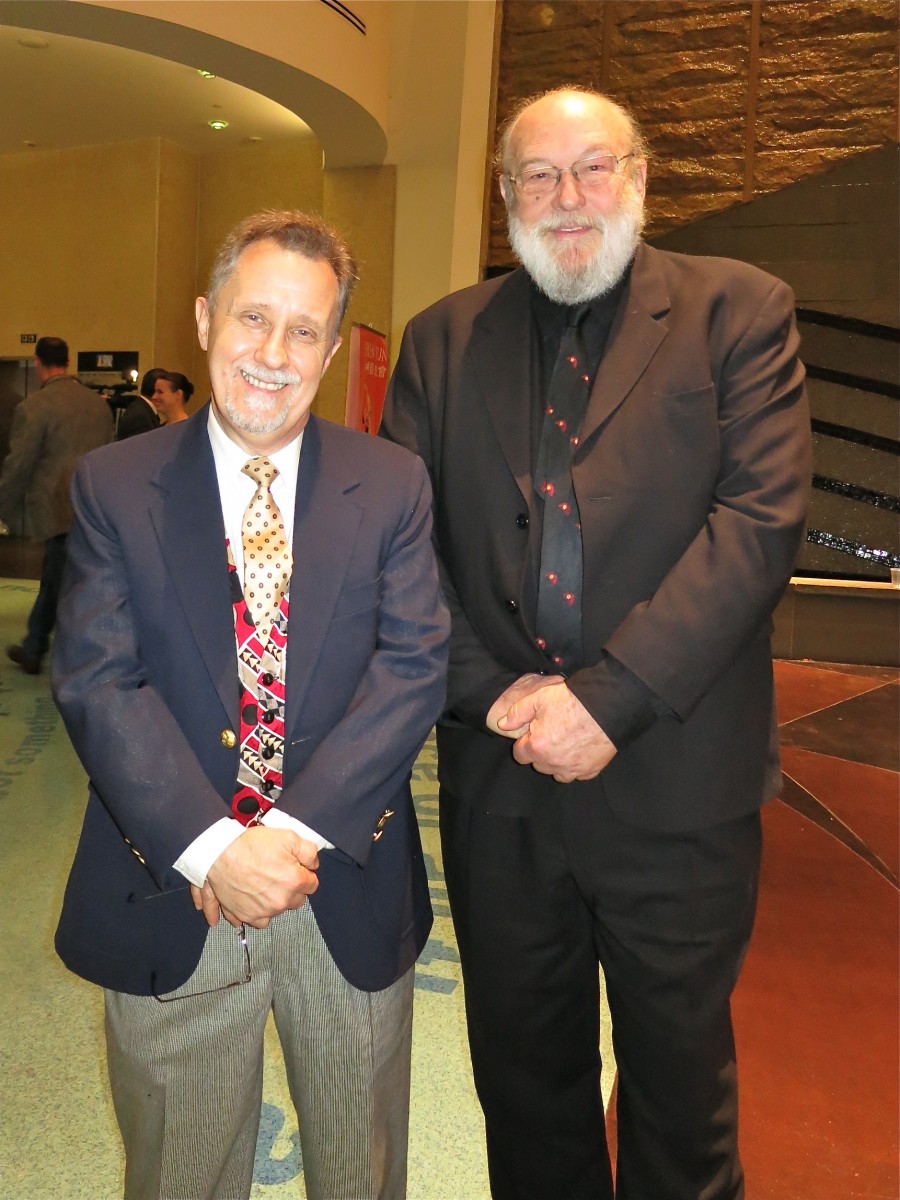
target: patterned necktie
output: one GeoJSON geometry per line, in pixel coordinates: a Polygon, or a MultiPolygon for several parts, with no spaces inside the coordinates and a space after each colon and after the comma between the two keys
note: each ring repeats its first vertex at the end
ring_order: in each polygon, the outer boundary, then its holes
{"type": "Polygon", "coordinates": [[[241,471],[257,483],[257,489],[245,511],[242,526],[242,538],[244,558],[244,597],[250,614],[261,634],[268,634],[290,579],[292,564],[291,552],[286,539],[282,515],[271,494],[270,486],[279,473],[277,469],[265,456],[247,460],[241,471]]]}
{"type": "Polygon", "coordinates": [[[585,304],[570,310],[567,326],[563,334],[553,372],[540,440],[534,487],[543,501],[543,512],[536,626],[537,642],[556,669],[568,674],[581,665],[582,647],[581,643],[582,545],[580,517],[572,479],[572,460],[590,395],[591,383],[582,325],[590,306],[585,304]]]}

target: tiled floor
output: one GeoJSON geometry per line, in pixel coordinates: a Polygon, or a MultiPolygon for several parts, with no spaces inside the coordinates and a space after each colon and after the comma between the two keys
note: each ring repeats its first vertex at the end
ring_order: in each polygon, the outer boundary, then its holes
{"type": "MultiPolygon", "coordinates": [[[[748,1200],[897,1200],[898,1050],[898,670],[779,662],[776,671],[786,779],[783,799],[764,810],[765,850],[757,930],[734,1001],[742,1086],[741,1124],[748,1200]]],[[[0,1076],[0,1175],[4,1200],[114,1200],[119,1191],[120,1156],[102,1063],[102,1030],[98,991],[65,972],[52,952],[52,935],[83,806],[84,780],[50,700],[46,676],[26,677],[0,658],[0,809],[5,834],[0,866],[5,921],[0,953],[0,1024],[4,1063],[0,1076]]],[[[410,1200],[487,1200],[482,1127],[468,1066],[458,959],[442,873],[437,833],[437,788],[433,744],[428,744],[413,775],[437,923],[417,971],[410,1157],[410,1200]]],[[[305,1194],[295,1124],[273,1041],[266,1063],[265,1099],[253,1200],[297,1200],[305,1194]]],[[[35,560],[19,571],[0,545],[0,646],[19,637],[34,591],[34,583],[2,576],[29,575],[35,560]]]]}
{"type": "Polygon", "coordinates": [[[775,670],[785,777],[783,799],[764,809],[765,847],[759,910],[754,939],[733,1001],[741,1075],[742,1144],[751,1200],[897,1200],[898,1177],[898,707],[900,672],[892,669],[778,662],[775,670]]]}

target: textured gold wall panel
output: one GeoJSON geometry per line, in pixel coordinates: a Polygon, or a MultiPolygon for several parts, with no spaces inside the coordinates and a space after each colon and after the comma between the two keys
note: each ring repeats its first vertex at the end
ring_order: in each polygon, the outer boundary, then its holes
{"type": "MultiPolygon", "coordinates": [[[[631,107],[644,128],[652,149],[648,233],[660,233],[809,175],[841,159],[897,138],[897,44],[900,13],[896,0],[657,0],[586,2],[582,0],[504,0],[499,54],[497,115],[499,124],[521,97],[570,82],[600,88],[631,107]]],[[[503,207],[495,186],[491,196],[488,265],[511,265],[503,207]]]]}

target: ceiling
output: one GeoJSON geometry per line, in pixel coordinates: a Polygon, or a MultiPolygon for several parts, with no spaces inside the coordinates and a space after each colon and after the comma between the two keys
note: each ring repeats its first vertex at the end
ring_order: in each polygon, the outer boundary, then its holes
{"type": "Polygon", "coordinates": [[[201,154],[258,140],[275,141],[313,137],[310,128],[287,108],[246,88],[221,78],[205,79],[197,72],[205,67],[203,62],[188,66],[137,51],[58,34],[0,25],[0,153],[13,153],[161,137],[201,154]],[[206,123],[219,118],[228,122],[228,129],[213,132],[206,123]],[[22,43],[39,42],[39,48],[22,43]]]}

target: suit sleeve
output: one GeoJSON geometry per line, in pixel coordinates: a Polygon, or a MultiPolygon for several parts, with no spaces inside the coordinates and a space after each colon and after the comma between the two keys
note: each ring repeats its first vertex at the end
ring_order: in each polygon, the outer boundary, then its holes
{"type": "MultiPolygon", "coordinates": [[[[430,476],[435,498],[435,519],[439,522],[440,486],[439,469],[440,457],[442,388],[440,383],[426,385],[415,339],[415,327],[412,323],[404,333],[399,356],[388,389],[380,432],[382,436],[411,450],[423,460],[430,476]]],[[[492,655],[467,618],[440,553],[436,548],[441,585],[451,617],[451,628],[446,717],[483,729],[486,715],[494,701],[519,675],[504,666],[492,655]]]]}
{"type": "Polygon", "coordinates": [[[141,655],[132,607],[131,584],[118,529],[112,518],[110,500],[97,497],[89,456],[78,464],[72,486],[74,521],[68,540],[67,563],[53,653],[53,693],[73,745],[97,793],[126,840],[138,850],[155,882],[163,890],[186,886],[184,877],[172,866],[188,843],[223,816],[223,805],[165,700],[151,682],[141,655]]]}
{"type": "MultiPolygon", "coordinates": [[[[752,639],[767,634],[770,617],[787,584],[803,537],[811,483],[810,428],[792,294],[784,284],[776,280],[759,308],[742,328],[711,333],[716,355],[720,468],[707,518],[650,598],[634,607],[608,640],[605,649],[680,719],[685,719],[719,676],[752,639]]],[[[625,722],[623,741],[641,730],[627,730],[627,698],[610,678],[606,662],[575,673],[568,684],[601,725],[625,722]]]]}
{"type": "Polygon", "coordinates": [[[14,415],[10,439],[10,448],[0,476],[0,518],[10,525],[13,532],[22,532],[18,528],[18,509],[21,504],[41,451],[43,436],[43,423],[38,419],[34,402],[22,401],[17,407],[14,415]]]}
{"type": "Polygon", "coordinates": [[[307,824],[363,866],[373,845],[372,834],[378,819],[402,789],[416,757],[441,710],[445,693],[449,621],[439,584],[431,538],[431,491],[422,463],[411,459],[401,516],[391,534],[382,569],[377,638],[366,668],[342,717],[319,742],[306,764],[282,793],[277,807],[307,824]]]}

